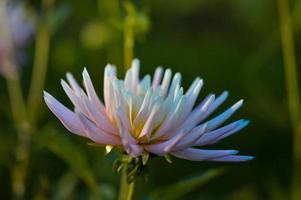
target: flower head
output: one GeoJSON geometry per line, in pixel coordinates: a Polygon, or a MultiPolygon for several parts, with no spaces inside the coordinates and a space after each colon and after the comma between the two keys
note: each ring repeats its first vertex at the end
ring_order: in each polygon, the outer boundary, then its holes
{"type": "Polygon", "coordinates": [[[12,76],[12,71],[15,70],[10,68],[15,67],[16,62],[21,62],[24,57],[20,50],[25,47],[28,42],[34,31],[34,25],[29,16],[26,12],[24,4],[19,3],[16,4],[12,3],[8,3],[8,1],[1,1],[0,4],[0,71],[5,75],[12,76]]]}
{"type": "Polygon", "coordinates": [[[228,92],[224,92],[216,98],[214,94],[209,95],[196,106],[194,106],[203,84],[203,79],[197,77],[185,93],[181,85],[181,73],[176,73],[173,77],[170,68],[164,71],[161,67],[157,68],[152,79],[150,75],[146,75],[141,81],[139,77],[139,62],[136,58],[127,72],[124,80],[118,80],[115,67],[109,64],[105,67],[104,82],[104,105],[100,100],[95,91],[87,70],[83,70],[83,82],[85,90],[80,87],[71,74],[67,74],[67,82],[61,81],[63,88],[74,105],[74,111],[70,110],[45,91],[44,95],[45,101],[49,108],[60,120],[69,131],[76,134],[90,139],[96,143],[121,147],[131,156],[139,156],[146,153],[152,153],[160,156],[169,155],[184,159],[198,161],[227,161],[232,162],[249,160],[254,157],[235,155],[239,152],[235,150],[210,150],[195,148],[216,143],[224,138],[237,132],[246,126],[250,121],[242,119],[220,127],[242,104],[242,99],[236,103],[223,113],[209,120],[206,119],[228,98],[228,92]]]}

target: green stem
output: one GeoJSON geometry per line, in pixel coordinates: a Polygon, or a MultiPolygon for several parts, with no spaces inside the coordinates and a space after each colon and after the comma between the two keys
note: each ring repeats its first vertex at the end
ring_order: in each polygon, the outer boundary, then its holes
{"type": "Polygon", "coordinates": [[[125,168],[123,169],[122,170],[121,178],[120,182],[119,197],[118,199],[121,200],[126,200],[125,197],[126,197],[128,192],[129,186],[127,183],[126,176],[127,176],[126,172],[126,168],[125,168]]]}
{"type": "Polygon", "coordinates": [[[126,172],[127,170],[125,166],[123,170],[122,168],[121,180],[120,183],[119,198],[117,199],[122,200],[132,200],[133,198],[135,186],[135,178],[129,185],[127,182],[127,176],[126,172]]]}
{"type": "Polygon", "coordinates": [[[134,23],[132,18],[130,15],[129,10],[128,12],[125,20],[124,29],[124,68],[126,72],[129,67],[130,67],[134,56],[134,44],[135,42],[134,37],[133,23],[134,23]]]}
{"type": "Polygon", "coordinates": [[[22,92],[20,85],[19,79],[7,79],[7,83],[12,113],[17,131],[17,136],[18,140],[15,153],[16,159],[16,163],[13,169],[12,176],[12,186],[14,197],[14,199],[23,199],[25,191],[26,174],[27,176],[26,170],[28,165],[28,161],[29,151],[28,152],[30,141],[30,126],[26,118],[26,112],[22,92]]]}
{"type": "Polygon", "coordinates": [[[15,79],[11,79],[7,77],[6,80],[9,96],[9,97],[11,108],[12,113],[15,125],[18,128],[20,128],[22,123],[26,118],[26,110],[24,100],[20,83],[18,77],[15,79]]]}
{"type": "MultiPolygon", "coordinates": [[[[4,68],[9,69],[8,74],[5,74],[12,115],[17,134],[17,143],[15,151],[16,161],[15,165],[13,167],[11,176],[12,180],[12,190],[14,199],[24,199],[25,188],[26,184],[26,178],[27,174],[26,171],[28,164],[28,148],[30,141],[29,133],[30,126],[27,120],[27,116],[25,104],[22,92],[21,84],[19,79],[18,68],[16,65],[14,49],[9,25],[7,23],[8,19],[6,17],[6,10],[2,10],[0,19],[3,30],[3,36],[5,39],[4,41],[8,51],[8,56],[4,68]]],[[[0,7],[3,9],[6,5],[7,1],[2,1],[0,7]]]]}
{"type": "Polygon", "coordinates": [[[294,161],[292,179],[292,199],[297,200],[301,199],[301,144],[300,107],[301,109],[300,102],[298,83],[297,69],[294,48],[293,32],[290,12],[289,9],[289,5],[287,0],[279,0],[279,11],[281,27],[282,46],[283,52],[285,73],[287,92],[288,98],[288,102],[290,117],[292,125],[293,133],[293,157],[294,161]]]}
{"type": "Polygon", "coordinates": [[[28,105],[30,114],[31,121],[34,122],[34,121],[37,117],[37,112],[39,104],[40,105],[42,97],[42,91],[44,86],[47,69],[48,63],[49,50],[50,40],[50,34],[49,29],[46,23],[42,21],[39,25],[37,33],[36,42],[35,54],[33,72],[30,88],[29,93],[28,105]]]}
{"type": "Polygon", "coordinates": [[[128,188],[127,199],[128,200],[132,200],[133,198],[135,186],[135,180],[132,180],[134,181],[130,183],[128,188]]]}

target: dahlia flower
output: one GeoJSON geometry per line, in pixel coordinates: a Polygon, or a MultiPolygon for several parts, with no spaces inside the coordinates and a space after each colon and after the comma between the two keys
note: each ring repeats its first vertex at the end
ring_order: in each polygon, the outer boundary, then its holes
{"type": "Polygon", "coordinates": [[[89,139],[98,144],[121,147],[129,156],[134,157],[151,153],[159,156],[172,155],[179,158],[196,161],[213,161],[236,162],[249,160],[254,157],[237,155],[238,150],[211,150],[196,148],[213,144],[237,132],[246,126],[250,122],[243,119],[221,126],[234,112],[242,106],[243,100],[239,101],[221,114],[208,120],[207,119],[228,97],[227,90],[217,97],[213,94],[209,95],[196,106],[194,106],[203,84],[203,79],[196,78],[185,93],[180,84],[181,80],[181,73],[173,75],[170,69],[164,71],[161,67],[157,67],[152,80],[150,75],[145,75],[141,81],[139,77],[139,62],[136,58],[127,72],[124,80],[117,79],[116,68],[109,64],[105,67],[104,80],[104,103],[98,98],[87,70],[83,70],[83,80],[84,90],[80,87],[71,74],[67,73],[67,81],[61,80],[62,87],[74,105],[74,111],[70,110],[48,93],[44,91],[44,99],[49,108],[70,132],[89,139]]]}

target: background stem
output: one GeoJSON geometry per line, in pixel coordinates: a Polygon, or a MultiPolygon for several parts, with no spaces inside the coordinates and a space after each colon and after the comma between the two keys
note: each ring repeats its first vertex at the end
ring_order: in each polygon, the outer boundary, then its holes
{"type": "MultiPolygon", "coordinates": [[[[29,92],[28,103],[30,118],[33,123],[35,121],[38,109],[42,99],[42,91],[44,86],[47,69],[48,63],[49,52],[50,40],[50,32],[47,22],[46,24],[44,19],[39,24],[36,39],[36,44],[33,71],[30,88],[29,92]]],[[[53,1],[51,0],[44,0],[43,5],[45,13],[49,12],[52,7],[53,1]]]]}
{"type": "Polygon", "coordinates": [[[7,15],[6,11],[7,1],[1,1],[1,6],[0,17],[2,32],[3,41],[7,49],[8,54],[6,60],[4,68],[8,70],[9,74],[4,74],[6,81],[12,115],[17,137],[17,142],[15,150],[15,164],[12,169],[11,173],[12,189],[14,199],[24,199],[24,195],[25,191],[28,161],[30,138],[29,134],[30,126],[27,120],[27,116],[25,102],[23,97],[21,85],[18,72],[18,67],[16,63],[14,47],[12,35],[8,22],[7,15]]]}
{"type": "Polygon", "coordinates": [[[30,126],[27,120],[26,114],[26,110],[20,85],[20,82],[18,78],[12,79],[7,78],[6,80],[7,84],[10,101],[11,108],[17,133],[17,139],[18,137],[17,145],[15,150],[16,162],[12,172],[12,186],[14,197],[14,199],[24,199],[26,177],[27,173],[26,174],[28,164],[30,137],[30,126]]]}
{"type": "MultiPolygon", "coordinates": [[[[132,18],[130,14],[130,11],[126,8],[127,16],[125,17],[124,28],[124,68],[126,72],[129,67],[130,67],[134,56],[134,46],[135,40],[134,36],[133,23],[134,23],[132,18]]],[[[125,2],[125,7],[126,7],[126,3],[128,2],[125,2]]]]}
{"type": "MultiPolygon", "coordinates": [[[[28,108],[26,105],[23,97],[22,90],[16,65],[12,66],[14,76],[13,78],[7,77],[6,78],[12,113],[17,133],[17,141],[15,153],[16,162],[12,170],[12,183],[13,197],[18,200],[24,199],[26,188],[26,182],[30,152],[31,134],[34,128],[35,110],[36,112],[38,103],[41,98],[41,93],[44,83],[47,65],[50,35],[47,25],[43,22],[38,26],[36,45],[36,54],[30,91],[28,108]]],[[[4,24],[6,28],[8,48],[9,46],[12,59],[12,63],[15,64],[13,43],[8,25],[4,24]]],[[[45,10],[50,6],[52,0],[44,0],[43,3],[45,10]]]]}
{"type": "Polygon", "coordinates": [[[287,0],[279,0],[279,9],[281,28],[282,47],[283,51],[286,84],[288,99],[289,112],[292,125],[293,133],[293,163],[292,186],[292,199],[297,200],[301,199],[301,137],[300,114],[300,101],[298,84],[298,80],[296,62],[294,48],[293,32],[290,13],[289,9],[289,5],[287,0]]]}

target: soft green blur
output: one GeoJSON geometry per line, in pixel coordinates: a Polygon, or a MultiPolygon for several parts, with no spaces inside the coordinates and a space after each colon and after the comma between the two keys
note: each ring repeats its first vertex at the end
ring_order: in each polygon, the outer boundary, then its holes
{"type": "MultiPolygon", "coordinates": [[[[23,180],[24,188],[23,199],[102,199],[109,200],[118,199],[120,174],[112,172],[112,163],[120,155],[115,151],[105,156],[105,148],[89,145],[89,141],[69,133],[48,109],[42,100],[42,89],[47,90],[65,104],[72,107],[60,85],[60,80],[69,71],[80,81],[83,68],[87,68],[101,99],[103,92],[102,87],[104,66],[108,63],[116,64],[118,68],[118,76],[122,77],[131,57],[140,58],[142,74],[153,73],[158,64],[183,74],[183,86],[187,88],[197,75],[202,77],[205,83],[199,101],[209,93],[219,94],[226,89],[230,92],[230,97],[216,113],[223,111],[242,97],[245,101],[244,106],[228,122],[243,118],[251,119],[251,123],[247,128],[215,145],[208,147],[214,149],[240,149],[242,154],[256,156],[254,160],[244,163],[221,163],[193,162],[172,158],[172,165],[163,158],[155,158],[150,160],[145,176],[139,178],[135,186],[135,199],[173,199],[236,200],[259,200],[263,199],[280,200],[290,199],[293,173],[293,144],[299,143],[293,140],[293,131],[287,93],[287,84],[291,78],[286,79],[284,66],[279,13],[278,1],[246,0],[225,1],[221,0],[164,0],[138,0],[126,5],[120,0],[96,0],[92,1],[66,0],[57,1],[49,0],[33,0],[27,1],[30,12],[38,12],[36,34],[26,50],[26,62],[20,67],[20,83],[11,83],[0,76],[0,199],[9,199],[18,198],[13,181],[23,180]],[[17,110],[12,113],[9,87],[18,88],[18,84],[22,87],[22,91],[26,104],[26,120],[16,104],[17,110]],[[28,154],[24,165],[22,154],[24,148],[28,154]],[[21,136],[24,131],[29,140],[25,139],[21,136]],[[19,113],[21,119],[14,120],[19,113]]],[[[297,70],[300,75],[301,53],[301,1],[289,1],[294,40],[295,55],[297,70]]],[[[291,91],[292,96],[298,87],[291,91]]]]}

